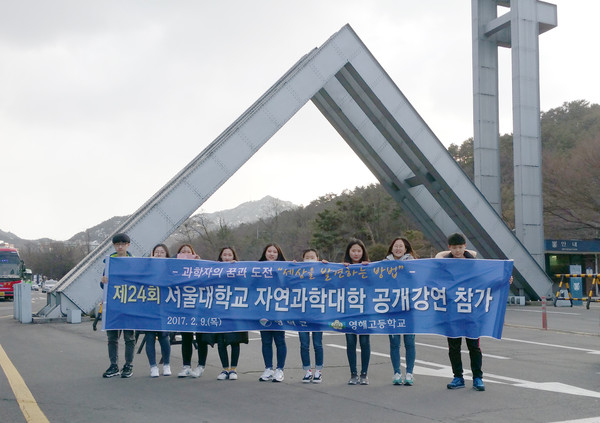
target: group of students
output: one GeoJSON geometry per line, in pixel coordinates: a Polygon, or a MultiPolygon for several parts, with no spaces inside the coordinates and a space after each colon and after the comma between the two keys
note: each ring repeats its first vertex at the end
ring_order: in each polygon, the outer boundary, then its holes
{"type": "MultiPolygon", "coordinates": [[[[209,345],[216,344],[223,369],[217,377],[218,380],[236,380],[241,343],[249,344],[248,332],[228,333],[183,333],[181,342],[183,366],[177,377],[201,377],[205,368],[209,345]],[[191,364],[194,337],[198,352],[198,364],[193,370],[191,364]],[[231,360],[227,350],[228,345],[231,349],[231,360]]],[[[391,364],[393,368],[392,384],[412,386],[414,382],[413,372],[416,354],[414,334],[389,335],[391,364]],[[399,349],[404,339],[406,367],[403,378],[399,349]]],[[[260,381],[283,382],[287,351],[285,331],[260,331],[265,370],[259,378],[260,381]],[[276,367],[273,366],[273,342],[276,349],[276,367]]],[[[368,370],[370,358],[370,334],[345,334],[346,350],[350,373],[349,385],[369,385],[368,370]],[[357,343],[361,349],[361,372],[357,367],[357,343]]],[[[323,332],[299,332],[301,362],[305,373],[302,383],[321,383],[323,379],[323,332]],[[310,341],[311,333],[315,357],[315,367],[312,371],[310,359],[310,341]]],[[[118,365],[118,346],[119,330],[107,330],[110,366],[102,376],[108,378],[120,375],[124,378],[131,377],[133,369],[132,363],[135,344],[134,331],[123,330],[125,345],[125,365],[120,372],[118,365]]],[[[169,332],[145,332],[146,351],[150,366],[150,377],[159,377],[155,346],[157,339],[161,348],[164,376],[171,375],[170,360],[171,345],[169,332]]],[[[449,353],[454,379],[447,385],[447,389],[457,389],[465,386],[461,356],[461,338],[448,338],[449,353]]],[[[478,339],[467,339],[473,377],[473,389],[480,391],[485,391],[481,372],[482,355],[478,339]]],[[[412,260],[418,258],[409,241],[402,237],[397,237],[390,243],[385,260],[412,260]]],[[[448,251],[438,254],[437,258],[475,258],[475,254],[466,249],[466,238],[461,234],[455,233],[448,238],[448,251]]],[[[345,249],[344,265],[369,264],[368,252],[363,242],[352,238],[345,249]]],[[[131,256],[127,251],[130,241],[126,234],[116,234],[112,240],[116,251],[110,257],[122,257],[131,256]]],[[[278,244],[270,243],[264,249],[259,261],[287,261],[278,244]]],[[[225,262],[236,262],[238,258],[234,248],[228,246],[221,249],[216,261],[225,262]]],[[[190,244],[183,244],[177,251],[177,258],[200,259],[190,244]]],[[[152,249],[151,257],[166,258],[170,257],[167,245],[159,244],[152,249]]],[[[320,261],[319,255],[315,249],[306,249],[301,257],[303,261],[320,261]]],[[[103,275],[101,287],[108,281],[103,275]]]]}

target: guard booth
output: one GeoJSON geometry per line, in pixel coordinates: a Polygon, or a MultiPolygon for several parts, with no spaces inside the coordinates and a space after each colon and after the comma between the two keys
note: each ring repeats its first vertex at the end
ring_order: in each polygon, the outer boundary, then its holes
{"type": "MultiPolygon", "coordinates": [[[[594,296],[600,296],[598,285],[594,283],[594,275],[598,274],[598,258],[600,254],[600,240],[572,240],[546,239],[545,247],[546,272],[552,279],[554,283],[553,288],[553,292],[559,291],[561,279],[562,278],[555,276],[559,274],[585,274],[590,276],[575,278],[570,281],[570,288],[572,296],[576,298],[586,297],[591,289],[594,296]],[[573,290],[575,287],[578,293],[583,295],[577,295],[573,290]]],[[[581,302],[573,304],[581,306],[581,302]]]]}

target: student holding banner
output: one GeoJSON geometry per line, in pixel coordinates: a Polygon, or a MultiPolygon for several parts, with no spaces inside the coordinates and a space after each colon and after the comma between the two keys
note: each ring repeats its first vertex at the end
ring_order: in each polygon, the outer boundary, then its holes
{"type": "MultiPolygon", "coordinates": [[[[178,374],[178,378],[188,377],[192,377],[196,378],[201,377],[205,369],[206,362],[208,351],[208,343],[204,333],[200,333],[182,332],[182,351],[183,365],[182,369],[178,374]],[[191,362],[193,346],[193,340],[195,336],[198,350],[198,365],[193,371],[191,368],[191,362]]],[[[178,249],[177,258],[180,259],[201,259],[196,253],[190,244],[184,244],[178,249]]],[[[213,336],[209,334],[208,336],[213,336]]]]}
{"type": "MultiPolygon", "coordinates": [[[[454,376],[453,380],[447,385],[447,389],[459,389],[465,387],[465,382],[463,376],[463,369],[461,355],[461,350],[462,338],[448,338],[449,356],[454,376]]],[[[483,375],[482,370],[482,355],[479,338],[473,339],[469,338],[465,338],[470,357],[471,369],[473,377],[473,389],[480,391],[485,391],[485,387],[482,379],[483,375]]],[[[466,239],[462,234],[454,233],[448,237],[448,252],[441,257],[446,258],[471,259],[476,257],[472,253],[467,250],[466,239]]]]}
{"type": "MultiPolygon", "coordinates": [[[[103,378],[111,378],[121,375],[122,378],[131,378],[133,371],[133,364],[135,345],[135,335],[133,330],[107,330],[108,352],[110,362],[110,366],[103,374],[103,378]],[[118,362],[118,341],[122,331],[125,344],[125,363],[121,371],[119,371],[118,362]]],[[[127,251],[130,245],[130,239],[128,235],[124,233],[118,233],[113,236],[112,241],[115,252],[109,257],[132,257],[132,255],[127,251]]],[[[108,276],[103,274],[100,284],[101,289],[105,289],[105,286],[108,282],[108,276]]]]}
{"type": "MultiPolygon", "coordinates": [[[[238,363],[240,352],[240,343],[248,344],[249,341],[248,332],[233,332],[229,333],[217,333],[215,338],[218,345],[218,351],[223,369],[221,373],[217,377],[218,380],[237,380],[238,376],[236,369],[238,363]],[[231,347],[231,363],[229,360],[227,348],[229,344],[231,347]]],[[[217,261],[222,262],[235,262],[239,260],[233,247],[223,247],[219,253],[217,261]]]]}
{"type": "MultiPolygon", "coordinates": [[[[303,383],[322,383],[323,355],[323,346],[322,344],[323,332],[312,332],[313,345],[315,356],[315,370],[314,375],[311,370],[310,355],[310,332],[298,332],[300,344],[300,352],[303,368],[306,373],[302,380],[303,383]]],[[[319,261],[319,257],[317,251],[314,249],[308,249],[303,252],[303,262],[315,262],[319,261]]]]}
{"type": "MultiPolygon", "coordinates": [[[[159,377],[159,369],[156,362],[156,356],[155,345],[157,337],[160,344],[163,364],[163,375],[168,376],[172,374],[170,366],[170,354],[171,350],[170,343],[170,336],[169,332],[155,331],[150,331],[145,333],[145,350],[149,361],[151,377],[159,377]]],[[[158,244],[152,249],[151,257],[160,258],[169,258],[170,256],[167,246],[164,244],[158,244]]]]}
{"type": "MultiPolygon", "coordinates": [[[[265,370],[258,380],[263,381],[283,382],[284,378],[284,368],[287,352],[287,348],[285,340],[285,331],[260,331],[261,335],[262,349],[262,353],[265,365],[265,370]],[[277,353],[277,368],[273,371],[273,342],[275,342],[277,353]]],[[[276,243],[270,243],[264,249],[259,261],[286,261],[281,249],[276,243]]]]}
{"type": "MultiPolygon", "coordinates": [[[[347,356],[351,373],[351,376],[348,382],[349,385],[368,385],[369,381],[367,375],[370,358],[370,335],[366,335],[346,334],[347,356]],[[360,380],[357,371],[357,338],[359,339],[361,350],[361,367],[360,380]]],[[[362,264],[369,264],[368,254],[364,243],[358,239],[351,239],[347,246],[345,251],[344,262],[345,265],[362,264]]]]}
{"type": "MultiPolygon", "coordinates": [[[[398,334],[396,335],[389,335],[390,347],[390,356],[394,372],[393,381],[393,385],[402,385],[401,364],[400,354],[401,336],[404,340],[406,364],[406,372],[403,385],[412,386],[414,382],[413,375],[414,364],[416,355],[415,346],[415,334],[406,334],[402,335],[398,334]]],[[[407,238],[397,237],[390,244],[385,260],[412,260],[418,258],[407,238]]]]}

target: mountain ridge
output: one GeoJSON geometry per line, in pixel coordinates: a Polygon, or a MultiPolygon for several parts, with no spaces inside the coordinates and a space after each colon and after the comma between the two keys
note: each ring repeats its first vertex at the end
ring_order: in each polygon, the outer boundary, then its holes
{"type": "MultiPolygon", "coordinates": [[[[266,196],[259,200],[244,202],[233,208],[209,213],[200,212],[191,216],[186,222],[195,225],[205,225],[209,230],[222,225],[227,225],[233,227],[271,217],[278,213],[300,207],[292,202],[281,200],[271,196],[266,196]]],[[[47,238],[43,238],[32,240],[24,239],[13,233],[0,230],[0,242],[11,244],[20,249],[27,244],[46,244],[54,242],[63,242],[68,244],[96,246],[109,236],[130,217],[126,216],[114,216],[92,227],[77,233],[65,241],[58,241],[47,238]]],[[[177,238],[181,230],[181,226],[170,236],[177,238]]]]}

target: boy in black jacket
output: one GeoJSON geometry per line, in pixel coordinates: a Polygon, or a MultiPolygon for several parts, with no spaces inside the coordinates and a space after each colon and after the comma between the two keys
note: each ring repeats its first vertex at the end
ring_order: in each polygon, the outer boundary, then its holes
{"type": "MultiPolygon", "coordinates": [[[[128,378],[132,376],[133,368],[132,362],[134,357],[135,341],[135,335],[133,330],[122,330],[125,343],[125,364],[120,372],[118,364],[118,341],[121,331],[119,330],[107,330],[108,346],[108,353],[111,365],[103,374],[103,378],[109,378],[121,375],[122,378],[128,378]]],[[[115,253],[111,254],[111,257],[131,257],[131,255],[127,250],[130,244],[130,240],[129,236],[123,233],[119,233],[113,237],[112,242],[115,249],[115,253]]],[[[107,276],[103,275],[102,280],[100,284],[103,289],[108,280],[107,276]]]]}
{"type": "MultiPolygon", "coordinates": [[[[449,356],[454,376],[453,380],[447,385],[447,389],[457,389],[464,388],[465,384],[463,376],[463,369],[461,355],[461,350],[462,338],[448,338],[449,356]]],[[[485,391],[485,387],[482,378],[482,354],[479,343],[479,338],[475,339],[465,338],[469,352],[472,375],[473,375],[473,389],[480,391],[485,391]]],[[[449,253],[444,254],[440,257],[447,258],[466,258],[470,259],[475,258],[475,254],[466,249],[466,239],[462,234],[454,233],[448,237],[448,245],[449,253]]]]}

